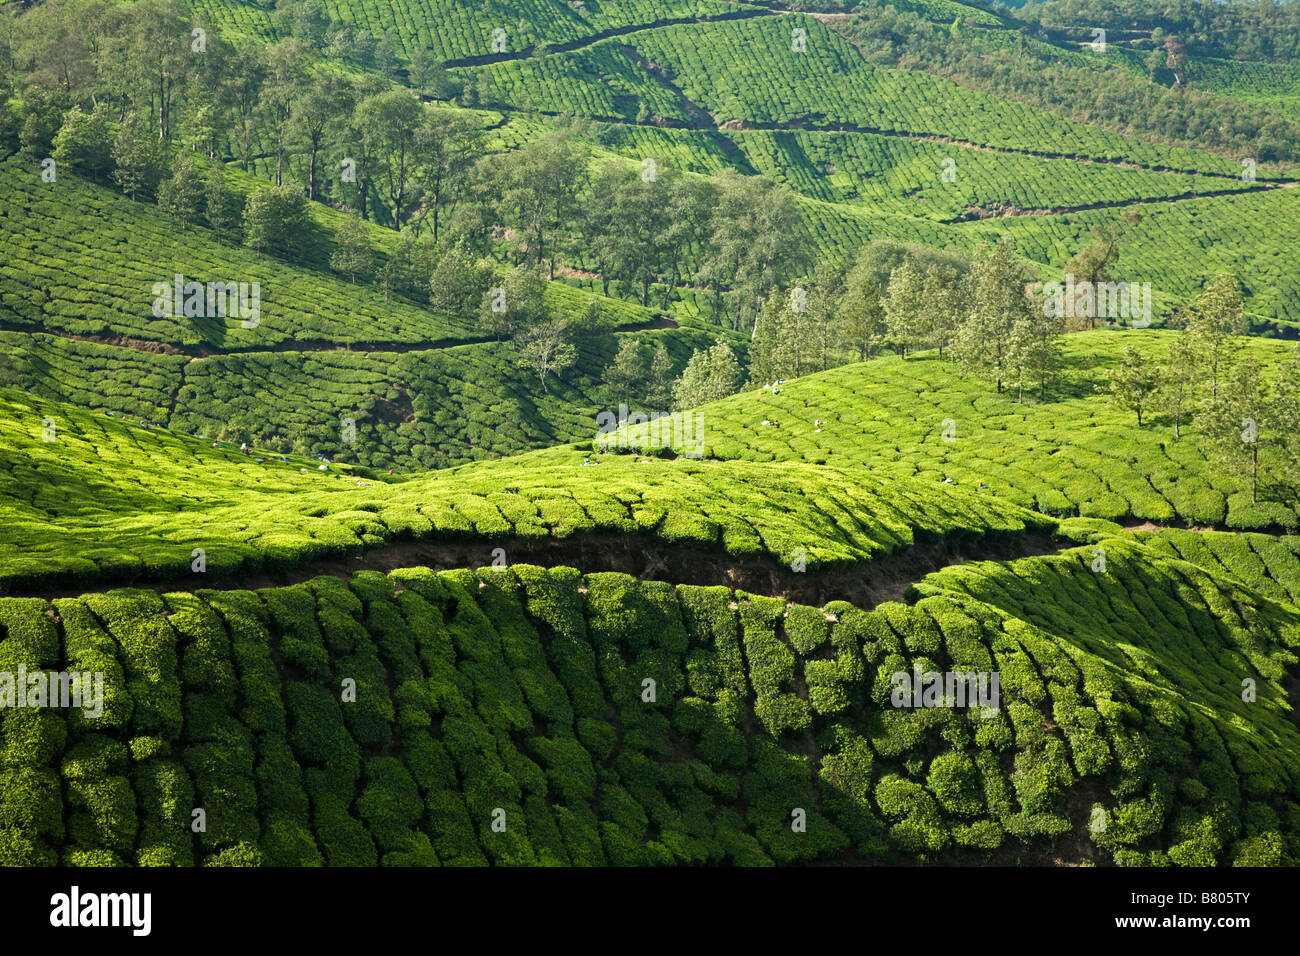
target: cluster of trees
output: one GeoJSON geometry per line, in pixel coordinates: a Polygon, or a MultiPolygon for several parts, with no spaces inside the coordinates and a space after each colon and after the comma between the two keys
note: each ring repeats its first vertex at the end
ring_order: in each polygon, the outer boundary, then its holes
{"type": "Polygon", "coordinates": [[[799,376],[847,362],[867,359],[881,349],[892,350],[904,358],[920,349],[937,349],[939,357],[958,362],[966,369],[987,376],[999,392],[1014,387],[1020,399],[1030,387],[1044,399],[1059,367],[1059,338],[1066,324],[1026,293],[1026,280],[1009,237],[977,249],[973,257],[957,250],[937,250],[878,239],[861,250],[848,270],[822,266],[781,295],[767,299],[753,336],[753,377],[765,381],[799,376]]]}
{"type": "Polygon", "coordinates": [[[1240,3],[1223,3],[1216,0],[1163,0],[1158,5],[1141,0],[1032,0],[1016,12],[1017,16],[1052,30],[1064,30],[1113,24],[1150,33],[1157,42],[1167,35],[1177,36],[1193,54],[1247,60],[1270,60],[1293,63],[1300,56],[1300,11],[1295,4],[1280,0],[1240,3]]]}
{"type": "MultiPolygon", "coordinates": [[[[1116,405],[1135,412],[1139,427],[1154,414],[1162,415],[1170,424],[1175,441],[1181,439],[1185,424],[1194,424],[1207,457],[1226,472],[1250,478],[1253,503],[1260,499],[1261,477],[1295,475],[1300,467],[1300,357],[1287,362],[1273,375],[1267,375],[1241,337],[1247,332],[1238,282],[1232,275],[1220,274],[1192,301],[1180,308],[1170,323],[1177,330],[1162,364],[1130,345],[1110,376],[1109,391],[1116,405]]],[[[1294,487],[1281,492],[1294,495],[1294,487]]]]}
{"type": "Polygon", "coordinates": [[[455,161],[441,168],[444,178],[438,190],[419,180],[407,193],[421,197],[421,211],[415,217],[395,217],[404,227],[396,252],[390,255],[388,286],[417,296],[420,283],[403,277],[423,275],[452,250],[477,259],[494,258],[544,271],[548,279],[566,262],[590,273],[605,295],[618,294],[665,309],[685,284],[705,291],[713,319],[736,330],[751,331],[766,290],[787,280],[807,263],[802,244],[794,241],[800,222],[791,193],[768,180],[726,171],[710,179],[686,175],[651,157],[638,168],[613,162],[592,170],[588,131],[577,124],[565,124],[513,151],[482,157],[471,163],[467,139],[458,140],[455,161]]]}
{"type": "MultiPolygon", "coordinates": [[[[308,198],[346,204],[399,228],[412,217],[432,216],[434,230],[458,194],[456,172],[480,152],[477,130],[448,110],[426,110],[411,92],[393,88],[389,70],[356,75],[315,67],[339,37],[325,30],[318,4],[311,1],[277,5],[275,16],[289,37],[266,47],[250,44],[237,50],[178,0],[146,0],[133,4],[80,0],[44,5],[0,18],[0,52],[6,69],[0,84],[0,137],[34,155],[47,156],[73,109],[95,116],[96,125],[130,128],[133,140],[195,150],[211,158],[234,156],[246,171],[261,161],[276,186],[296,178],[305,185],[308,198]]],[[[443,94],[440,72],[430,63],[422,85],[443,94]]],[[[154,186],[146,178],[135,190],[151,194],[154,186]]],[[[366,55],[349,57],[368,64],[366,55]]],[[[346,26],[334,32],[351,36],[346,26]]]]}
{"type": "Polygon", "coordinates": [[[680,376],[673,377],[674,363],[661,341],[653,350],[640,341],[629,338],[623,341],[617,354],[605,371],[603,381],[611,397],[623,406],[645,412],[661,412],[691,408],[726,397],[740,390],[746,380],[744,366],[734,351],[726,342],[719,342],[710,347],[695,350],[680,376]]]}
{"type": "MultiPolygon", "coordinates": [[[[171,157],[202,156],[216,166],[232,158],[245,171],[264,173],[275,190],[292,189],[403,233],[395,254],[381,262],[358,247],[366,230],[349,223],[336,238],[336,269],[353,281],[375,279],[391,290],[423,299],[432,263],[456,248],[474,260],[491,257],[545,268],[552,279],[560,262],[574,263],[598,278],[603,290],[666,306],[683,285],[705,291],[715,321],[750,331],[764,294],[803,267],[796,207],[789,192],[764,179],[727,172],[711,180],[682,174],[651,158],[638,169],[615,163],[592,171],[589,143],[602,138],[590,124],[568,123],[516,150],[487,156],[482,131],[462,112],[429,105],[379,72],[357,75],[316,68],[316,59],[337,40],[314,1],[277,5],[278,43],[234,49],[175,0],[145,0],[133,5],[77,0],[5,16],[0,52],[8,68],[0,85],[0,146],[117,186],[132,198],[157,198],[180,222],[203,221],[220,234],[234,237],[242,218],[236,197],[198,176],[194,163],[171,157]]],[[[276,191],[256,200],[261,217],[253,246],[290,259],[303,252],[298,205],[276,191]],[[290,218],[273,223],[276,209],[290,218]]]]}
{"type": "MultiPolygon", "coordinates": [[[[1019,31],[1017,44],[1007,45],[1001,32],[964,27],[959,20],[952,28],[932,24],[913,12],[896,10],[892,5],[863,5],[848,22],[833,25],[856,43],[870,61],[880,65],[924,70],[993,94],[1039,106],[1061,115],[1122,133],[1134,133],[1175,145],[1224,151],[1265,161],[1294,162],[1300,159],[1300,123],[1274,108],[1189,88],[1184,70],[1190,33],[1158,35],[1146,43],[1148,76],[1145,80],[1118,66],[1087,68],[1063,62],[1056,55],[1029,43],[1032,37],[1051,38],[1048,29],[1028,22],[1019,31]]],[[[1081,36],[1089,40],[1091,27],[1134,22],[1137,14],[1109,9],[1113,0],[1084,0],[1106,8],[1069,18],[1081,36]]],[[[1218,12],[1268,4],[1205,4],[1218,12]]],[[[1124,8],[1150,8],[1137,0],[1124,8]]],[[[1219,56],[1243,56],[1237,51],[1214,53],[1219,56]]]]}
{"type": "MultiPolygon", "coordinates": [[[[892,350],[904,358],[921,349],[937,349],[939,358],[957,362],[966,370],[988,378],[1000,392],[1013,388],[1021,401],[1030,389],[1045,399],[1061,368],[1059,337],[1065,330],[1065,319],[1026,291],[1027,283],[1010,237],[985,245],[972,256],[956,250],[938,250],[882,239],[865,246],[846,269],[822,264],[787,289],[774,291],[762,301],[750,345],[748,376],[727,344],[696,352],[671,392],[675,408],[690,407],[737,392],[747,380],[768,382],[801,376],[892,350]]],[[[620,394],[637,389],[663,400],[663,383],[652,380],[643,358],[633,363],[630,344],[607,371],[605,381],[620,394]]],[[[1111,241],[1110,236],[1094,239],[1094,244],[1111,241]]]]}

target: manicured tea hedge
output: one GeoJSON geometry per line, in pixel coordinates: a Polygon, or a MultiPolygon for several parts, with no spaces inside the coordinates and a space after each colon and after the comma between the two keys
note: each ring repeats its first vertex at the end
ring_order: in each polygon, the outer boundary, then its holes
{"type": "Polygon", "coordinates": [[[738,864],[994,859],[1097,861],[1130,865],[1293,864],[1300,852],[1300,742],[1283,685],[1294,677],[1297,611],[1125,538],[1107,538],[1108,573],[1090,571],[1090,546],[1051,557],[946,569],[916,585],[917,605],[884,604],[870,613],[838,601],[819,611],[745,593],[527,566],[436,573],[418,568],[258,591],[113,592],[59,600],[0,598],[0,659],[8,666],[103,670],[109,704],[99,720],[57,710],[9,710],[0,724],[0,861],[9,865],[559,865],[738,864]],[[912,669],[999,671],[1001,695],[991,717],[971,708],[893,709],[891,674],[912,669]],[[1246,677],[1256,682],[1256,699],[1243,703],[1236,689],[1246,677]],[[204,809],[207,828],[191,830],[193,809],[204,809]]]}

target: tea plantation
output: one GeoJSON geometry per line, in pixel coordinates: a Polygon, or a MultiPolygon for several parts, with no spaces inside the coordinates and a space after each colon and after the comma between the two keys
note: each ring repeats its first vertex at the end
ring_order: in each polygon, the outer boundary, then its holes
{"type": "MultiPolygon", "coordinates": [[[[1172,332],[1098,329],[1065,337],[1063,375],[1045,402],[1027,389],[1025,402],[1011,388],[1001,394],[931,352],[919,358],[888,357],[807,376],[777,388],[757,387],[705,407],[702,412],[713,425],[707,454],[722,460],[801,462],[843,468],[866,468],[874,474],[933,482],[951,479],[957,487],[975,488],[1042,513],[1253,529],[1300,526],[1300,514],[1293,499],[1251,502],[1248,482],[1213,472],[1193,431],[1176,440],[1172,428],[1162,423],[1138,428],[1132,413],[1118,410],[1102,392],[1106,371],[1124,346],[1134,344],[1154,361],[1166,352],[1172,332]]],[[[1297,354],[1294,344],[1244,338],[1248,361],[1275,370],[1297,354]]],[[[638,424],[611,439],[634,447],[646,443],[648,426],[638,424]]]]}
{"type": "Polygon", "coordinates": [[[1288,4],[1063,0],[996,6],[977,0],[147,0],[33,0],[0,8],[0,567],[0,865],[17,867],[790,866],[1288,867],[1300,864],[1300,367],[1300,50],[1288,4]],[[1065,277],[1147,286],[1154,320],[1142,328],[1042,310],[1043,284],[1065,277]],[[159,308],[155,284],[255,285],[255,313],[159,308]],[[31,694],[42,674],[68,674],[76,702],[31,694]]]}
{"type": "Polygon", "coordinates": [[[867,612],[838,601],[819,611],[756,595],[527,566],[434,574],[416,569],[265,590],[156,593],[122,590],[68,600],[0,599],[6,667],[96,669],[107,675],[102,716],[19,710],[5,715],[0,857],[8,864],[135,865],[613,865],[983,859],[1014,861],[1273,865],[1300,854],[1300,769],[1284,684],[1300,634],[1300,609],[1224,584],[1195,566],[1116,540],[1107,574],[1095,574],[1077,550],[1053,558],[953,569],[923,580],[916,605],[887,604],[867,612]],[[899,709],[891,705],[891,675],[916,669],[999,670],[1000,700],[994,709],[899,709]],[[207,827],[195,835],[187,825],[195,809],[205,810],[207,827]],[[1244,704],[1234,689],[1249,680],[1258,691],[1244,704]]]}
{"type": "Polygon", "coordinates": [[[205,551],[205,572],[224,576],[261,569],[287,570],[318,558],[350,555],[397,539],[481,539],[483,564],[490,563],[495,541],[603,533],[640,534],[682,546],[717,547],[733,557],[766,556],[787,565],[799,548],[808,567],[846,565],[908,547],[918,539],[1013,537],[1030,529],[1049,530],[1056,522],[989,496],[930,482],[861,480],[844,471],[789,465],[701,462],[627,456],[593,456],[575,451],[561,451],[455,468],[390,484],[343,466],[289,458],[254,448],[250,454],[166,431],[25,397],[6,389],[0,412],[8,442],[0,452],[0,503],[7,531],[0,545],[0,590],[29,591],[51,583],[78,586],[109,580],[186,578],[193,573],[194,548],[205,551]]]}

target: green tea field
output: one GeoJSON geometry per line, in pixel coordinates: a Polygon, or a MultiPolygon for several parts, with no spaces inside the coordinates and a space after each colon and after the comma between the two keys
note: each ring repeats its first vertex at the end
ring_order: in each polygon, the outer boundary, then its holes
{"type": "Polygon", "coordinates": [[[807,921],[807,901],[862,896],[870,945],[933,946],[934,913],[984,915],[1014,940],[1120,935],[1123,927],[1280,929],[1292,894],[1274,877],[1300,864],[1300,3],[1274,0],[392,0],[35,0],[0,5],[0,882],[13,924],[219,940],[372,945],[413,915],[508,947],[506,929],[570,940],[657,937],[683,888],[736,948],[736,930],[807,921]],[[764,868],[747,886],[701,870],[764,868]]]}

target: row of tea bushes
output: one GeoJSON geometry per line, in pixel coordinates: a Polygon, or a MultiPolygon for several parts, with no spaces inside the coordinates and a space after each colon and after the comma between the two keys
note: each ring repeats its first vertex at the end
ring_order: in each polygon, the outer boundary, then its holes
{"type": "MultiPolygon", "coordinates": [[[[964,374],[957,365],[929,354],[904,360],[892,356],[806,376],[777,389],[750,389],[699,409],[709,424],[708,454],[723,460],[777,461],[866,468],[877,475],[953,483],[1049,514],[1225,526],[1247,530],[1300,525],[1294,501],[1266,499],[1250,503],[1248,479],[1224,474],[1207,460],[1194,429],[1185,426],[1182,440],[1174,440],[1172,426],[1158,419],[1142,428],[1099,393],[1123,347],[1133,344],[1155,361],[1162,360],[1172,335],[1157,330],[1096,330],[1063,337],[1063,370],[1045,403],[1028,389],[1022,403],[1012,388],[998,395],[992,383],[964,374]]],[[[1242,338],[1243,358],[1272,371],[1296,354],[1294,344],[1242,338]]],[[[634,426],[614,438],[635,446],[646,440],[646,426],[634,426]]]]}
{"type": "Polygon", "coordinates": [[[35,399],[11,390],[0,393],[0,426],[9,437],[0,452],[0,515],[7,530],[0,544],[0,587],[36,589],[142,577],[206,581],[197,574],[293,568],[315,558],[344,556],[399,539],[478,539],[487,564],[497,542],[603,533],[640,535],[742,557],[767,556],[788,567],[801,560],[807,569],[866,560],[918,543],[949,538],[1010,540],[1028,531],[1048,531],[1056,522],[995,498],[933,482],[887,480],[799,464],[724,463],[584,453],[567,448],[469,465],[391,483],[360,477],[339,466],[253,449],[248,453],[35,399]],[[195,568],[195,548],[204,551],[202,572],[195,568]]]}
{"type": "Polygon", "coordinates": [[[528,566],[436,573],[417,568],[252,592],[113,592],[72,599],[0,599],[0,665],[99,671],[106,675],[103,715],[92,719],[77,711],[9,709],[0,724],[0,861],[11,864],[239,865],[730,864],[958,859],[1113,861],[1126,865],[1291,864],[1300,853],[1300,766],[1285,684],[1295,677],[1298,610],[1225,584],[1191,565],[1122,539],[1105,539],[1113,557],[1106,575],[1089,570],[1086,548],[1052,557],[945,569],[917,585],[917,605],[886,604],[869,613],[839,601],[817,610],[743,593],[528,566]],[[995,707],[895,708],[893,675],[917,670],[998,672],[995,707]],[[1243,703],[1235,687],[1252,679],[1258,695],[1243,703]]]}

